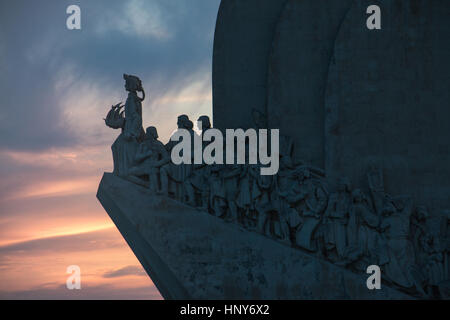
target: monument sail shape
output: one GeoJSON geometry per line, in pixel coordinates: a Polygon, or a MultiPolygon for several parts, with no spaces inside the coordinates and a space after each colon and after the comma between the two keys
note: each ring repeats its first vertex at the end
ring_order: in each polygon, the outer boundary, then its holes
{"type": "MultiPolygon", "coordinates": [[[[280,127],[280,165],[278,173],[272,176],[260,176],[261,165],[173,164],[169,156],[175,142],[164,145],[158,139],[157,128],[150,126],[143,135],[140,91],[144,94],[142,82],[135,76],[124,76],[128,97],[123,114],[121,104],[114,105],[105,119],[107,126],[123,130],[113,145],[114,172],[104,174],[97,193],[98,198],[163,296],[168,299],[379,299],[449,298],[450,278],[449,248],[450,228],[448,157],[449,126],[444,121],[448,99],[448,43],[441,43],[438,35],[450,34],[449,22],[445,18],[450,6],[443,1],[379,1],[386,12],[382,30],[368,30],[365,25],[367,1],[327,1],[291,0],[283,1],[223,0],[219,10],[214,46],[213,87],[214,126],[220,129],[280,127]],[[383,283],[380,290],[369,290],[366,284],[368,266],[380,266],[383,283]]],[[[176,126],[194,139],[197,134],[188,115],[179,115],[176,126]]],[[[201,115],[202,136],[211,129],[209,117],[201,115]]]]}
{"type": "Polygon", "coordinates": [[[255,109],[266,114],[267,73],[271,46],[275,31],[275,27],[286,0],[248,0],[244,1],[238,0],[227,0],[221,2],[218,14],[214,38],[212,83],[213,87],[213,109],[214,127],[223,130],[229,128],[248,128],[253,126],[251,118],[251,110],[255,109]],[[235,114],[241,114],[237,118],[235,114]]]}
{"type": "Polygon", "coordinates": [[[324,136],[325,132],[324,123],[325,112],[324,101],[329,64],[333,53],[334,42],[340,26],[352,4],[352,0],[330,0],[325,2],[314,0],[288,0],[285,5],[275,27],[275,32],[272,40],[270,57],[267,66],[268,70],[267,87],[267,111],[269,128],[279,128],[282,134],[291,136],[298,147],[294,150],[296,158],[324,169],[325,159],[324,136]]]}
{"type": "Polygon", "coordinates": [[[382,9],[382,30],[370,31],[359,26],[364,26],[366,17],[360,14],[372,3],[368,1],[356,1],[341,26],[335,42],[333,58],[327,83],[329,93],[325,101],[327,129],[325,149],[327,153],[326,170],[331,178],[345,175],[360,186],[365,182],[367,170],[373,165],[383,168],[385,189],[396,193],[411,195],[417,205],[426,205],[435,212],[450,207],[450,126],[448,122],[450,118],[450,81],[450,42],[445,40],[450,34],[450,6],[448,1],[393,1],[387,0],[378,2],[382,9]]]}

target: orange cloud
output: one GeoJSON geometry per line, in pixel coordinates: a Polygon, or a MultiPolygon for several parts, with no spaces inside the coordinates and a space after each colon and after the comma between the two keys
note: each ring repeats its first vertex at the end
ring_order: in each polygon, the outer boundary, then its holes
{"type": "Polygon", "coordinates": [[[99,180],[98,176],[92,176],[90,177],[85,177],[78,179],[65,180],[61,181],[56,181],[36,182],[30,185],[28,185],[19,193],[14,195],[11,199],[23,198],[42,197],[49,197],[64,196],[78,194],[88,193],[95,194],[96,190],[98,186],[99,180]]]}
{"type": "Polygon", "coordinates": [[[134,255],[116,228],[99,227],[97,230],[79,233],[74,233],[42,238],[7,245],[0,247],[0,297],[14,297],[15,293],[20,296],[25,297],[29,294],[38,299],[46,295],[53,294],[52,298],[93,298],[126,297],[127,292],[134,292],[134,298],[148,299],[161,298],[149,277],[145,273],[134,255]],[[69,276],[66,271],[68,265],[78,265],[81,270],[81,283],[82,289],[78,292],[72,292],[65,288],[66,279],[69,276]]]}

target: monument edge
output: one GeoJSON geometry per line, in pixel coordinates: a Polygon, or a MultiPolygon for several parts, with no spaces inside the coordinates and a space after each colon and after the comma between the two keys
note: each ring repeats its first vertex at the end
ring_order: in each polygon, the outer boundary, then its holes
{"type": "Polygon", "coordinates": [[[114,174],[105,172],[100,182],[96,197],[99,201],[133,252],[136,257],[142,265],[164,299],[171,300],[187,300],[192,299],[187,291],[180,283],[168,266],[162,260],[156,252],[151,246],[136,230],[131,223],[125,216],[108,194],[107,190],[105,190],[105,179],[114,174]],[[147,255],[151,259],[146,259],[147,255]],[[153,261],[150,264],[149,260],[153,261]]]}

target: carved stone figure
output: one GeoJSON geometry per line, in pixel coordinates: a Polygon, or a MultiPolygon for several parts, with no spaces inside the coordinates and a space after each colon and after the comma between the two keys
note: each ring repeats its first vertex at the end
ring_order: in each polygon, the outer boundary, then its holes
{"type": "Polygon", "coordinates": [[[372,163],[369,168],[367,175],[368,183],[375,209],[378,215],[381,216],[386,195],[384,187],[384,180],[383,175],[382,168],[372,163]]]}
{"type": "Polygon", "coordinates": [[[226,201],[226,197],[222,179],[220,172],[221,169],[219,165],[212,165],[210,170],[210,176],[208,180],[210,187],[210,206],[212,209],[212,214],[218,217],[224,217],[226,213],[226,208],[227,206],[226,201]]]}
{"type": "Polygon", "coordinates": [[[368,201],[360,189],[355,189],[352,193],[352,204],[350,210],[347,230],[348,242],[348,246],[346,252],[346,259],[350,262],[354,262],[362,257],[363,259],[363,264],[359,267],[363,270],[369,265],[379,265],[381,266],[388,262],[385,242],[379,237],[378,228],[380,224],[380,220],[377,214],[372,210],[368,201]]]}
{"type": "Polygon", "coordinates": [[[161,168],[168,165],[170,158],[163,144],[158,139],[157,129],[152,126],[147,128],[145,139],[140,145],[135,158],[137,165],[130,168],[128,174],[137,176],[142,175],[148,175],[149,181],[149,188],[156,193],[168,195],[168,181],[167,170],[161,170],[161,168]],[[161,187],[158,187],[160,183],[161,187]]]}
{"type": "Polygon", "coordinates": [[[322,214],[327,204],[327,193],[319,181],[312,179],[310,171],[304,167],[299,167],[296,172],[297,180],[292,189],[289,203],[298,203],[297,207],[303,220],[301,227],[297,231],[295,237],[295,244],[309,251],[317,251],[317,245],[313,240],[314,233],[322,218],[322,214]]]}
{"type": "Polygon", "coordinates": [[[236,222],[238,219],[238,209],[236,203],[238,192],[238,180],[241,172],[240,165],[234,164],[236,165],[230,165],[226,166],[224,171],[222,175],[226,201],[228,210],[227,211],[226,219],[231,222],[236,222]]]}
{"type": "Polygon", "coordinates": [[[444,263],[443,251],[440,245],[438,235],[428,234],[425,248],[428,254],[428,258],[426,263],[424,272],[426,276],[426,286],[428,289],[428,295],[431,299],[438,295],[439,286],[445,278],[444,263]]]}
{"type": "Polygon", "coordinates": [[[255,129],[263,129],[267,128],[267,115],[264,113],[256,109],[252,109],[251,114],[252,112],[252,119],[254,126],[255,129]]]}
{"type": "Polygon", "coordinates": [[[440,293],[442,298],[446,299],[450,299],[450,210],[445,210],[441,213],[444,219],[444,222],[442,234],[442,239],[441,243],[443,250],[444,260],[443,264],[444,270],[444,281],[441,282],[440,287],[440,293]]]}
{"type": "Polygon", "coordinates": [[[128,97],[124,107],[125,118],[120,110],[123,107],[119,104],[112,107],[105,120],[106,125],[115,129],[121,129],[121,133],[112,145],[112,149],[114,165],[114,174],[121,176],[126,176],[130,167],[133,165],[136,152],[144,136],[144,131],[142,127],[142,102],[145,96],[141,81],[138,77],[124,74],[123,77],[125,81],[125,88],[128,92],[128,97]],[[137,92],[142,92],[142,99],[137,94],[137,92]]]}
{"type": "Polygon", "coordinates": [[[237,197],[236,202],[238,209],[238,221],[246,227],[250,227],[250,220],[252,220],[251,212],[255,211],[254,210],[254,205],[251,194],[252,194],[253,176],[249,173],[250,169],[250,165],[244,165],[241,169],[239,177],[239,188],[237,197]]]}
{"type": "MultiPolygon", "coordinates": [[[[352,235],[350,234],[356,230],[350,230],[347,233],[347,227],[352,200],[351,197],[350,181],[346,178],[342,178],[338,183],[337,191],[331,194],[328,202],[328,206],[325,213],[327,230],[326,229],[325,242],[326,251],[330,251],[334,248],[336,252],[336,261],[343,261],[346,257],[346,249],[349,242],[347,238],[347,234],[352,235]]],[[[355,225],[355,229],[359,226],[355,225]]]]}
{"type": "Polygon", "coordinates": [[[201,133],[202,131],[202,136],[204,132],[212,127],[211,124],[209,117],[205,115],[201,115],[197,120],[199,122],[201,122],[202,128],[201,133]]]}
{"type": "Polygon", "coordinates": [[[449,279],[450,281],[450,260],[449,262],[450,256],[450,210],[444,210],[443,215],[444,219],[445,217],[445,222],[443,234],[443,238],[442,244],[445,249],[445,269],[444,267],[445,273],[445,279],[449,279]]]}
{"type": "MultiPolygon", "coordinates": [[[[168,167],[166,168],[171,184],[173,192],[178,200],[185,202],[187,197],[190,203],[194,205],[193,196],[193,192],[191,184],[186,182],[191,173],[192,169],[192,165],[183,165],[185,164],[176,165],[170,162],[168,167]]],[[[178,129],[186,129],[192,132],[192,123],[189,119],[188,116],[183,114],[183,115],[178,116],[177,123],[178,129]]],[[[165,146],[170,155],[172,148],[178,143],[171,139],[165,146]]],[[[190,140],[193,142],[193,139],[190,140]]]]}
{"type": "Polygon", "coordinates": [[[292,196],[290,192],[292,187],[295,183],[295,171],[290,156],[282,156],[280,159],[280,168],[276,177],[274,177],[274,189],[271,195],[271,201],[276,207],[279,214],[280,226],[281,231],[285,236],[285,238],[290,240],[291,242],[302,222],[299,212],[295,208],[298,201],[295,197],[292,196]]]}
{"type": "Polygon", "coordinates": [[[386,200],[383,212],[383,217],[380,228],[385,232],[388,247],[389,261],[385,267],[387,275],[391,281],[405,288],[409,288],[413,286],[414,281],[411,275],[411,268],[414,263],[414,251],[409,237],[410,227],[410,217],[412,213],[412,199],[408,197],[399,197],[386,200]]]}
{"type": "Polygon", "coordinates": [[[269,234],[284,240],[285,236],[279,227],[279,217],[277,216],[277,212],[271,205],[270,193],[273,181],[272,176],[264,175],[260,175],[260,165],[248,165],[248,172],[252,182],[251,193],[251,200],[256,213],[256,229],[265,234],[269,234]]]}
{"type": "Polygon", "coordinates": [[[120,110],[125,106],[120,103],[112,106],[105,119],[105,124],[109,127],[115,129],[121,129],[123,128],[125,123],[124,110],[120,110]]]}
{"type": "MultiPolygon", "coordinates": [[[[202,210],[208,211],[209,193],[209,188],[208,179],[210,172],[208,166],[203,163],[201,164],[196,164],[192,165],[192,169],[184,184],[185,187],[188,191],[188,195],[192,200],[189,202],[193,203],[196,194],[200,194],[200,199],[201,203],[200,206],[202,210]]],[[[202,130],[200,134],[200,137],[203,144],[202,151],[206,145],[202,138],[205,131],[211,128],[211,124],[208,116],[204,115],[199,117],[197,121],[201,121],[202,130]]],[[[188,123],[188,127],[190,126],[188,123]]]]}
{"type": "Polygon", "coordinates": [[[427,208],[422,205],[416,207],[411,216],[410,225],[410,235],[413,245],[415,252],[416,261],[418,265],[422,265],[426,259],[426,255],[425,249],[423,245],[427,236],[427,219],[429,218],[429,214],[427,208]]]}
{"type": "Polygon", "coordinates": [[[128,92],[128,96],[127,100],[125,104],[125,114],[124,135],[127,140],[132,140],[141,141],[144,135],[144,131],[142,125],[142,102],[145,98],[145,93],[142,84],[141,80],[136,76],[124,74],[123,77],[125,81],[125,88],[128,92]],[[142,97],[137,96],[137,92],[142,92],[142,97]]]}

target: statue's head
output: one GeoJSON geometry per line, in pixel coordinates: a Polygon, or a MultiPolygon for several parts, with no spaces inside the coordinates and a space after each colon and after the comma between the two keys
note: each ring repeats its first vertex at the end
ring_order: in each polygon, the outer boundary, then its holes
{"type": "Polygon", "coordinates": [[[150,127],[147,127],[146,131],[146,135],[148,138],[152,138],[157,139],[158,137],[158,135],[156,127],[152,126],[148,126],[150,127]]]}
{"type": "Polygon", "coordinates": [[[415,212],[418,219],[421,220],[427,219],[429,215],[428,214],[427,208],[423,205],[420,205],[416,207],[415,212]]]}
{"type": "Polygon", "coordinates": [[[397,198],[393,198],[393,204],[396,210],[401,211],[405,209],[406,205],[406,200],[402,197],[395,197],[397,198]]]}
{"type": "Polygon", "coordinates": [[[351,188],[351,184],[349,179],[345,177],[338,179],[338,181],[337,188],[339,192],[350,192],[351,188]]]}
{"type": "Polygon", "coordinates": [[[363,198],[363,194],[361,190],[362,189],[356,189],[352,192],[352,196],[353,202],[358,203],[362,202],[363,198]]]}
{"type": "Polygon", "coordinates": [[[280,153],[280,167],[283,169],[292,169],[294,165],[292,159],[289,155],[281,155],[280,153]]]}
{"type": "Polygon", "coordinates": [[[267,118],[266,114],[256,109],[252,109],[252,116],[254,124],[257,130],[258,129],[263,129],[267,128],[267,118]]]}
{"type": "Polygon", "coordinates": [[[192,121],[190,120],[188,120],[187,122],[186,120],[185,127],[187,130],[193,130],[193,128],[194,126],[192,121]]]}
{"type": "Polygon", "coordinates": [[[300,182],[311,177],[310,172],[307,168],[303,167],[299,167],[301,168],[297,168],[295,173],[294,174],[300,182]]]}
{"type": "Polygon", "coordinates": [[[391,200],[386,200],[383,207],[382,212],[383,215],[385,216],[389,216],[396,212],[396,209],[394,205],[391,200]]]}
{"type": "Polygon", "coordinates": [[[445,210],[444,209],[442,213],[443,215],[443,216],[447,218],[447,222],[450,223],[450,210],[446,209],[445,210]]]}
{"type": "Polygon", "coordinates": [[[187,128],[188,124],[186,124],[190,121],[188,116],[184,114],[179,116],[178,116],[177,120],[177,124],[178,128],[188,129],[187,128]]]}
{"type": "Polygon", "coordinates": [[[205,115],[203,115],[199,117],[197,121],[201,122],[202,126],[202,131],[203,131],[207,130],[211,128],[211,125],[209,117],[205,115]]]}
{"type": "Polygon", "coordinates": [[[123,77],[125,81],[125,89],[130,92],[144,91],[143,90],[142,83],[140,79],[136,76],[132,75],[123,74],[123,77]]]}

